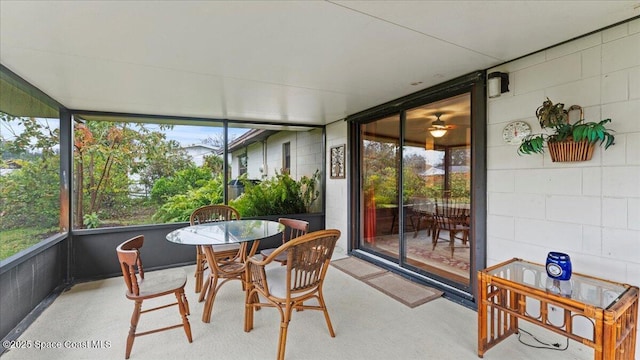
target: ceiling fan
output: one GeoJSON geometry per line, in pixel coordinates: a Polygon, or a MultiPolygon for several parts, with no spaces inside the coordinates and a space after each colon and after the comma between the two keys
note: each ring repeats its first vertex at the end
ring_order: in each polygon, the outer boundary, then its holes
{"type": "Polygon", "coordinates": [[[450,125],[445,125],[445,122],[440,119],[440,117],[444,114],[440,112],[438,112],[434,114],[436,116],[436,120],[432,122],[431,126],[428,130],[432,136],[436,138],[443,137],[447,132],[449,130],[453,129],[454,127],[450,125]]]}

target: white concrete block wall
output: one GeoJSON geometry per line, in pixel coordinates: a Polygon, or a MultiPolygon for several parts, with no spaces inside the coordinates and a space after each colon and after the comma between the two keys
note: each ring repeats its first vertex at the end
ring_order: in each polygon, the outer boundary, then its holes
{"type": "MultiPolygon", "coordinates": [[[[259,170],[262,166],[262,160],[263,158],[262,154],[263,150],[262,143],[255,143],[248,146],[247,150],[247,179],[262,179],[262,174],[259,170]]],[[[239,164],[240,163],[236,162],[235,167],[236,167],[235,172],[237,175],[239,172],[239,164]]],[[[243,152],[242,150],[237,154],[242,154],[243,152]]]]}
{"type": "MultiPolygon", "coordinates": [[[[334,257],[340,257],[347,254],[348,234],[348,180],[350,175],[349,170],[349,155],[346,153],[346,167],[347,171],[345,179],[331,179],[329,174],[325,174],[326,182],[326,201],[325,224],[326,228],[334,228],[340,230],[342,234],[339,240],[334,253],[334,257]]],[[[328,125],[326,128],[326,160],[325,169],[330,169],[330,156],[329,152],[331,147],[343,144],[347,145],[347,123],[343,121],[339,121],[328,125]]]]}
{"type": "MultiPolygon", "coordinates": [[[[282,164],[282,145],[287,142],[290,142],[291,160],[292,160],[290,174],[294,179],[298,179],[304,176],[310,176],[318,169],[322,169],[322,155],[320,151],[322,147],[322,129],[315,129],[310,131],[296,132],[285,131],[274,134],[267,139],[267,177],[270,178],[281,172],[282,164]]],[[[252,179],[261,179],[263,174],[258,171],[263,165],[263,145],[261,141],[260,143],[251,144],[248,149],[248,176],[252,179]]],[[[233,174],[237,177],[237,158],[244,150],[234,153],[233,174]]]]}
{"type": "Polygon", "coordinates": [[[296,162],[297,173],[295,174],[296,178],[300,178],[303,176],[311,176],[317,170],[323,171],[322,156],[322,152],[319,150],[322,149],[322,129],[316,129],[308,131],[296,133],[297,141],[296,140],[297,148],[292,149],[292,154],[296,154],[295,158],[292,157],[292,161],[296,162]]]}
{"type": "MultiPolygon", "coordinates": [[[[322,129],[318,128],[313,130],[297,132],[289,131],[284,131],[274,134],[266,140],[267,144],[267,152],[266,173],[264,178],[270,178],[281,172],[282,164],[282,145],[287,142],[290,142],[291,160],[291,164],[290,175],[295,179],[299,179],[303,176],[310,176],[318,169],[322,170],[322,154],[320,149],[322,149],[322,129]]],[[[252,144],[247,148],[248,164],[247,174],[249,179],[263,179],[263,173],[259,170],[263,167],[264,155],[263,157],[264,146],[262,142],[252,144]]],[[[233,153],[232,168],[232,179],[237,178],[239,169],[238,156],[245,153],[243,149],[233,153]]]]}
{"type": "MultiPolygon", "coordinates": [[[[487,264],[491,265],[515,257],[543,263],[548,252],[555,250],[571,254],[574,271],[629,284],[640,286],[640,18],[490,70],[510,73],[510,91],[498,98],[488,99],[487,196],[487,264]],[[616,144],[606,151],[601,147],[597,148],[592,161],[572,163],[553,163],[548,154],[521,156],[517,155],[515,146],[504,145],[501,138],[502,129],[510,121],[523,120],[531,124],[534,134],[541,131],[534,112],[546,98],[569,105],[582,105],[587,122],[611,118],[610,128],[615,130],[616,144]]],[[[640,358],[640,347],[636,347],[636,358],[640,358]]]]}
{"type": "MultiPolygon", "coordinates": [[[[274,134],[267,139],[267,156],[268,178],[274,177],[276,173],[281,173],[282,167],[282,145],[287,142],[290,142],[290,149],[292,156],[292,161],[294,156],[294,150],[297,146],[296,141],[296,134],[292,132],[283,131],[274,134]]],[[[295,163],[293,160],[291,164],[290,174],[295,174],[297,170],[295,167],[295,163]]]]}

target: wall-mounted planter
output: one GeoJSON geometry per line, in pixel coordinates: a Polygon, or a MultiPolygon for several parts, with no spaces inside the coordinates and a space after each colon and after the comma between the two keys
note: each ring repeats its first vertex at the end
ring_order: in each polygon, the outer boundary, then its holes
{"type": "Polygon", "coordinates": [[[553,162],[574,162],[591,160],[595,147],[595,143],[591,143],[587,140],[583,140],[579,142],[575,142],[571,140],[570,141],[550,142],[548,144],[548,150],[553,162]]]}
{"type": "Polygon", "coordinates": [[[598,122],[584,122],[582,106],[573,105],[566,111],[562,103],[554,104],[547,98],[535,113],[539,120],[541,128],[551,129],[552,133],[532,134],[528,135],[523,139],[518,148],[518,154],[523,155],[536,154],[542,154],[547,147],[553,162],[574,162],[591,160],[597,142],[606,149],[614,144],[615,137],[612,130],[605,127],[612,119],[605,119],[598,122]],[[580,110],[580,119],[574,123],[569,122],[569,111],[580,110]]]}

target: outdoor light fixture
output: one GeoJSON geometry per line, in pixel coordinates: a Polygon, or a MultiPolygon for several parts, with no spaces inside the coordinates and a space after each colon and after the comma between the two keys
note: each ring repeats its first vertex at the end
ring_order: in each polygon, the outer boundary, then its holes
{"type": "Polygon", "coordinates": [[[509,91],[509,78],[508,73],[496,72],[488,74],[488,79],[487,83],[488,93],[489,98],[495,98],[501,96],[502,93],[509,91]]]}

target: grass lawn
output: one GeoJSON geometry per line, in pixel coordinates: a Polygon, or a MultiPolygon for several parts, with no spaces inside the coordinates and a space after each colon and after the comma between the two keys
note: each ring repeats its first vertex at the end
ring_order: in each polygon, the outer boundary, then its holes
{"type": "MultiPolygon", "coordinates": [[[[0,231],[0,260],[3,260],[17,253],[34,245],[58,232],[58,227],[48,228],[38,228],[32,227],[30,228],[22,228],[0,231]]],[[[151,217],[155,211],[155,207],[145,206],[140,206],[132,213],[117,219],[108,219],[100,221],[100,228],[107,227],[152,224],[151,217]]]]}
{"type": "Polygon", "coordinates": [[[20,251],[30,247],[57,232],[57,228],[22,228],[18,229],[0,231],[0,260],[3,260],[20,251]]]}

